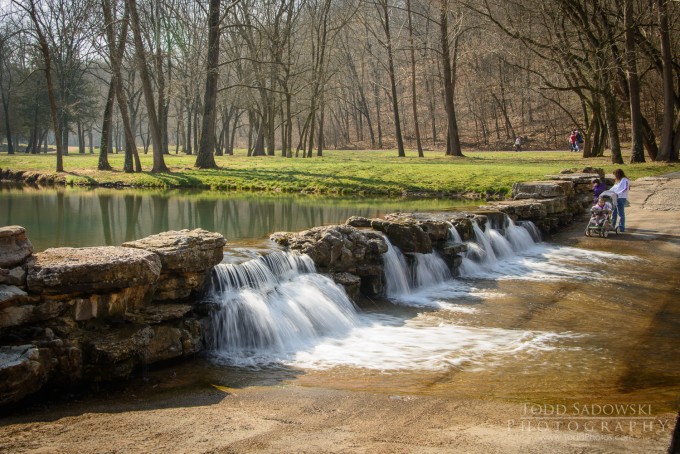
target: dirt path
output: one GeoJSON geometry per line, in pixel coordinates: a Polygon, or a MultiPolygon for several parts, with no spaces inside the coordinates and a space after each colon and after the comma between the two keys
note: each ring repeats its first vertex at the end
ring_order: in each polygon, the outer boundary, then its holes
{"type": "MultiPolygon", "coordinates": [[[[613,426],[571,429],[567,424],[580,423],[578,418],[566,418],[562,426],[524,418],[534,410],[547,415],[547,407],[532,408],[521,402],[453,395],[441,397],[334,389],[330,386],[311,386],[309,382],[291,377],[239,388],[194,385],[183,381],[182,375],[167,369],[150,373],[147,381],[66,403],[34,404],[31,408],[0,419],[0,452],[69,453],[167,452],[364,453],[498,453],[665,452],[669,444],[675,414],[669,413],[655,414],[645,420],[646,427],[629,413],[619,422],[627,425],[624,431],[613,430],[613,426]]],[[[605,240],[583,237],[583,227],[578,222],[555,239],[562,243],[616,251],[620,248],[630,250],[653,247],[680,258],[680,237],[677,226],[680,215],[680,174],[669,178],[649,178],[634,182],[627,214],[628,231],[623,235],[605,240]]]]}

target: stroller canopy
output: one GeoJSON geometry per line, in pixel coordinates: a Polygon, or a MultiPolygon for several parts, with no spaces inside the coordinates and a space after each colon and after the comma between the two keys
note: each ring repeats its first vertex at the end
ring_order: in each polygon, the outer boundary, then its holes
{"type": "Polygon", "coordinates": [[[606,190],[601,193],[599,197],[609,198],[614,206],[616,206],[618,195],[614,192],[610,190],[606,190]]]}

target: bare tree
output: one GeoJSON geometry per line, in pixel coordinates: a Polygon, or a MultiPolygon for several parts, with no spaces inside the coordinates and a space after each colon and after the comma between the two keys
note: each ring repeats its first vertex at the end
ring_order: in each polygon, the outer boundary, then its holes
{"type": "Polygon", "coordinates": [[[207,73],[204,97],[204,105],[203,120],[199,147],[195,166],[199,168],[217,168],[214,157],[215,145],[215,128],[217,108],[217,85],[219,77],[219,52],[220,30],[220,12],[221,0],[210,0],[209,13],[209,33],[208,46],[207,73]]]}
{"type": "Polygon", "coordinates": [[[169,172],[164,160],[162,142],[160,128],[156,111],[155,103],[150,76],[145,54],[145,50],[141,34],[139,18],[137,7],[136,0],[125,0],[129,8],[131,23],[135,46],[135,53],[145,99],[152,144],[153,144],[153,162],[152,173],[169,172]]]}

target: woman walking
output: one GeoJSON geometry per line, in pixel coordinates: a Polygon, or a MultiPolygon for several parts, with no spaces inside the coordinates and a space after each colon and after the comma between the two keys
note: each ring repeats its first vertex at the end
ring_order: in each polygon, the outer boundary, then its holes
{"type": "Polygon", "coordinates": [[[630,187],[630,181],[625,175],[622,169],[618,169],[614,171],[615,183],[610,190],[616,193],[618,197],[617,200],[616,205],[613,210],[612,219],[612,227],[617,225],[620,232],[625,232],[625,206],[627,202],[628,194],[630,187]],[[617,222],[617,216],[618,218],[618,225],[617,222]]]}

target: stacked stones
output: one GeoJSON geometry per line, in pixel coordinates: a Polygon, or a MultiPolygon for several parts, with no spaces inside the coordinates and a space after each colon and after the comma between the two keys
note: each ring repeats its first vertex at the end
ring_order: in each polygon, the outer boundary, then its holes
{"type": "Polygon", "coordinates": [[[222,261],[225,240],[222,235],[199,229],[163,233],[117,247],[55,248],[34,254],[23,227],[0,227],[0,405],[15,401],[40,388],[48,381],[55,384],[68,384],[126,378],[136,366],[193,354],[205,348],[206,328],[210,326],[209,320],[196,305],[213,267],[222,261]]]}

